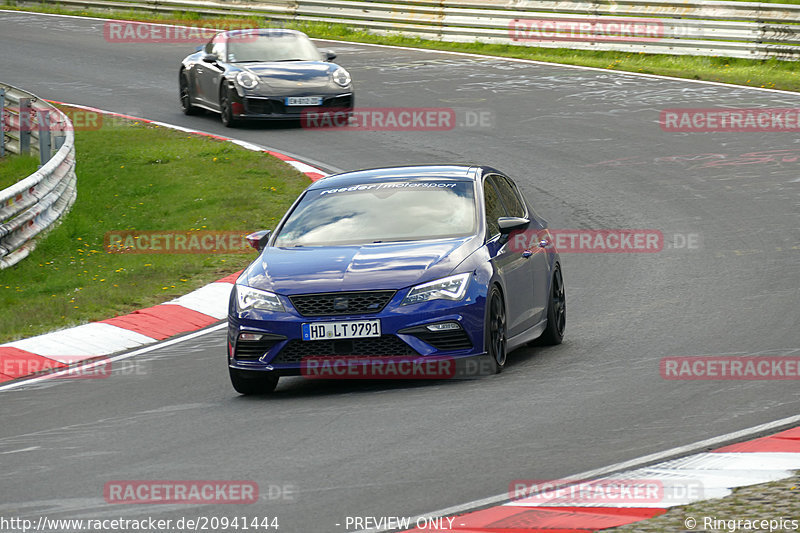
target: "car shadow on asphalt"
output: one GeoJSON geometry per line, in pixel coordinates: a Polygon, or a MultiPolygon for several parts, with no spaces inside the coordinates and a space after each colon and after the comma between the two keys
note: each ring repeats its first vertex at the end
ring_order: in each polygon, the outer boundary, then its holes
{"type": "MultiPolygon", "coordinates": [[[[230,137],[236,137],[236,130],[250,131],[261,130],[275,131],[286,130],[297,130],[303,128],[300,119],[280,119],[278,120],[252,120],[240,121],[233,127],[224,129],[230,137]]],[[[195,129],[206,129],[213,126],[221,126],[219,114],[207,111],[204,113],[190,118],[203,122],[192,126],[195,129]]]]}
{"type": "Polygon", "coordinates": [[[367,395],[404,390],[408,391],[434,388],[475,386],[484,381],[502,380],[503,378],[525,370],[528,365],[538,357],[547,355],[550,347],[534,343],[518,348],[509,355],[504,370],[498,374],[491,372],[484,361],[467,369],[466,375],[458,375],[445,379],[337,379],[309,378],[301,376],[282,377],[275,391],[268,394],[236,397],[238,401],[288,400],[293,399],[340,396],[354,394],[363,394],[367,395]]]}

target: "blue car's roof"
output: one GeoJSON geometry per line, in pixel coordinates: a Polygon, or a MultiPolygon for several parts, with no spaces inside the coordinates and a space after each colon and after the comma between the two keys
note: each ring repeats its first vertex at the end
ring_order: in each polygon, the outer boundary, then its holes
{"type": "Polygon", "coordinates": [[[475,180],[477,167],[468,165],[430,165],[426,166],[411,166],[371,169],[342,173],[326,177],[309,186],[309,190],[346,186],[371,182],[393,180],[442,179],[466,180],[471,181],[475,180]]]}

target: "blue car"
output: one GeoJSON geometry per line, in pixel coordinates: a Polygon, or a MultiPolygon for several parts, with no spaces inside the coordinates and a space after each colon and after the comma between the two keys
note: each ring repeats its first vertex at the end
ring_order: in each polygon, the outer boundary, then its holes
{"type": "Polygon", "coordinates": [[[511,179],[495,169],[483,166],[412,166],[348,172],[320,179],[303,192],[273,231],[265,230],[247,236],[260,255],[238,278],[230,296],[228,320],[228,365],[233,388],[244,395],[273,392],[281,375],[302,375],[307,361],[350,359],[437,361],[479,360],[498,373],[506,363],[507,352],[538,338],[545,344],[559,344],[563,339],[566,317],[565,294],[559,256],[545,224],[511,179]]]}

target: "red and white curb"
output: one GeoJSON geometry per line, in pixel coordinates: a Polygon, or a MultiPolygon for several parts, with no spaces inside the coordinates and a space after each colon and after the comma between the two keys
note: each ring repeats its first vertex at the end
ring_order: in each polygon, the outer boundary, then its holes
{"type": "MultiPolygon", "coordinates": [[[[41,372],[64,369],[85,361],[148,345],[179,334],[200,330],[225,318],[230,293],[239,271],[171,301],[125,315],[82,325],[0,345],[0,383],[33,375],[41,372]]],[[[142,122],[234,143],[246,149],[267,153],[285,162],[315,181],[327,176],[325,172],[282,153],[267,149],[251,143],[170,124],[107,111],[87,106],[51,101],[53,103],[142,122]]]]}
{"type": "Polygon", "coordinates": [[[710,499],[722,498],[731,494],[734,488],[764,483],[791,477],[794,471],[800,470],[800,426],[776,434],[722,447],[717,449],[593,479],[582,486],[565,484],[560,486],[561,492],[550,491],[545,499],[532,491],[521,493],[529,495],[503,504],[445,519],[438,528],[427,525],[407,531],[472,533],[582,533],[612,528],[652,518],[666,513],[669,508],[710,499]],[[613,499],[624,500],[624,491],[620,492],[619,487],[639,487],[647,483],[658,488],[658,498],[631,498],[616,504],[613,499]],[[598,490],[607,492],[597,500],[598,490]],[[616,492],[608,492],[608,487],[616,487],[616,492]]]}
{"type": "Polygon", "coordinates": [[[307,176],[314,182],[328,175],[320,169],[305,163],[283,153],[268,149],[249,142],[235,139],[185,127],[114,112],[104,110],[92,107],[52,100],[47,100],[49,103],[67,106],[93,112],[146,123],[188,133],[207,137],[223,141],[230,142],[248,150],[267,153],[285,162],[307,176]]]}

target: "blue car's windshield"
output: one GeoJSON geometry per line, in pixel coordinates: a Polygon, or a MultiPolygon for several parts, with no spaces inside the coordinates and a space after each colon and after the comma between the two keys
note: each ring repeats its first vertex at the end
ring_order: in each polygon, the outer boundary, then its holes
{"type": "Polygon", "coordinates": [[[473,183],[464,181],[427,180],[373,183],[337,188],[308,191],[289,216],[276,238],[275,245],[279,247],[339,245],[421,240],[465,236],[475,233],[476,221],[473,183]]]}

